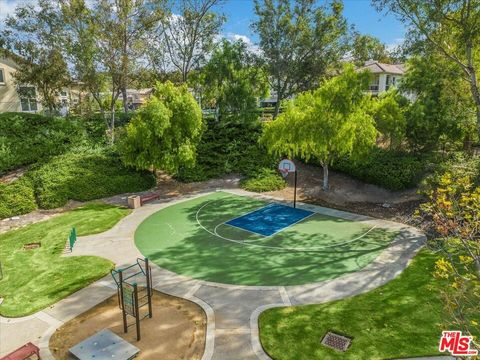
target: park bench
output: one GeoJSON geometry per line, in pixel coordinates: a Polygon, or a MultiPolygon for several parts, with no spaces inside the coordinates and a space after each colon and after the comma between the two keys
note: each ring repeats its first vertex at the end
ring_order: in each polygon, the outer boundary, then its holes
{"type": "Polygon", "coordinates": [[[24,360],[30,358],[31,356],[36,355],[38,359],[42,359],[40,357],[40,352],[38,347],[29,341],[28,343],[17,349],[4,357],[0,358],[0,360],[24,360]]]}
{"type": "Polygon", "coordinates": [[[143,207],[143,204],[150,201],[159,199],[160,195],[155,193],[151,194],[149,194],[147,195],[141,196],[141,204],[143,207]]]}

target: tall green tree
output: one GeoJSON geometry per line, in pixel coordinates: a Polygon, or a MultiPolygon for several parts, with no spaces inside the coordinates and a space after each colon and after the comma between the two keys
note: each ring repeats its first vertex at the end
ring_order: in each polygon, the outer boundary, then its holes
{"type": "MultiPolygon", "coordinates": [[[[222,2],[219,0],[180,0],[172,3],[173,5],[171,11],[176,13],[172,13],[164,18],[162,22],[162,26],[158,29],[160,39],[156,42],[161,52],[165,47],[168,54],[168,59],[173,67],[182,73],[182,81],[186,83],[188,75],[192,69],[196,69],[201,65],[203,65],[207,57],[213,50],[216,36],[218,35],[225,18],[213,11],[214,7],[222,2]]],[[[163,62],[162,57],[159,62],[163,62]]]]}
{"type": "Polygon", "coordinates": [[[99,30],[95,15],[91,8],[88,7],[84,0],[61,0],[61,9],[65,24],[65,48],[69,62],[72,64],[73,77],[78,81],[77,86],[79,91],[89,93],[98,106],[99,109],[102,114],[108,128],[110,124],[105,115],[106,108],[101,94],[108,91],[107,84],[108,77],[104,67],[102,65],[102,61],[99,42],[99,30]]]}
{"type": "Polygon", "coordinates": [[[260,39],[260,45],[269,75],[271,89],[275,92],[278,100],[275,109],[274,116],[278,115],[282,101],[295,93],[311,89],[317,87],[321,79],[327,75],[329,70],[337,64],[347,51],[347,24],[342,14],[343,6],[339,1],[332,1],[326,6],[317,6],[315,0],[255,0],[255,12],[258,18],[252,25],[260,39]]]}
{"type": "Polygon", "coordinates": [[[381,140],[387,142],[391,150],[397,150],[401,148],[403,140],[405,139],[406,125],[405,111],[408,100],[399,95],[397,91],[393,90],[380,95],[380,96],[372,102],[372,115],[374,119],[376,128],[382,136],[381,140]]]}
{"type": "Polygon", "coordinates": [[[120,145],[120,149],[124,163],[139,169],[159,169],[171,172],[176,172],[180,166],[191,166],[195,161],[195,153],[197,144],[200,139],[202,128],[202,115],[200,107],[185,85],[176,88],[170,81],[163,84],[158,83],[155,88],[155,92],[145,105],[138,110],[126,128],[126,134],[120,145]]]}
{"type": "Polygon", "coordinates": [[[379,10],[388,10],[396,14],[408,26],[409,32],[406,36],[414,43],[423,43],[457,66],[463,75],[461,79],[468,84],[470,93],[476,109],[477,129],[480,134],[480,94],[478,78],[478,72],[480,48],[480,2],[476,0],[442,0],[428,1],[406,0],[372,0],[379,10]]]}
{"type": "Polygon", "coordinates": [[[352,45],[351,56],[356,66],[362,66],[368,60],[375,60],[384,63],[391,63],[392,59],[384,44],[377,38],[373,36],[369,35],[363,35],[355,32],[352,45]]]}
{"type": "Polygon", "coordinates": [[[234,43],[224,40],[219,47],[215,50],[206,66],[202,70],[202,75],[205,92],[205,101],[215,104],[220,120],[236,118],[245,121],[253,120],[257,118],[256,110],[258,98],[266,95],[268,91],[267,77],[263,69],[259,67],[254,55],[249,52],[245,43],[240,40],[234,43]]]}
{"type": "Polygon", "coordinates": [[[462,72],[457,66],[436,52],[413,57],[407,62],[408,71],[401,81],[400,92],[414,94],[413,101],[407,109],[405,114],[406,124],[406,137],[411,148],[415,151],[428,151],[442,148],[461,148],[463,142],[468,143],[476,138],[476,114],[475,105],[471,97],[468,84],[462,80],[462,72]]]}
{"type": "Polygon", "coordinates": [[[131,77],[137,63],[142,57],[144,48],[143,43],[145,34],[152,31],[156,25],[161,19],[165,12],[163,0],[99,0],[94,7],[96,14],[96,20],[99,27],[100,45],[104,58],[109,60],[103,63],[111,74],[113,80],[115,80],[118,93],[122,95],[124,111],[128,112],[127,93],[127,87],[131,81],[131,77]]]}
{"type": "Polygon", "coordinates": [[[369,96],[364,93],[370,80],[370,74],[366,72],[356,72],[352,66],[346,66],[342,74],[324,82],[317,90],[300,94],[288,103],[285,110],[278,118],[267,125],[263,134],[262,141],[270,151],[278,156],[300,157],[306,160],[313,159],[319,161],[323,169],[324,180],[323,185],[324,191],[329,189],[329,166],[341,157],[348,156],[353,161],[360,158],[363,153],[372,147],[375,143],[377,133],[372,116],[369,114],[371,105],[369,96]]]}
{"type": "Polygon", "coordinates": [[[55,111],[58,107],[58,94],[69,84],[70,80],[67,64],[65,60],[62,45],[64,43],[63,34],[64,25],[62,17],[55,4],[48,0],[39,0],[35,3],[25,3],[18,6],[15,11],[14,15],[7,17],[4,28],[0,34],[0,43],[6,49],[19,56],[17,62],[19,67],[14,76],[18,86],[26,84],[34,86],[44,106],[51,112],[55,111]]]}

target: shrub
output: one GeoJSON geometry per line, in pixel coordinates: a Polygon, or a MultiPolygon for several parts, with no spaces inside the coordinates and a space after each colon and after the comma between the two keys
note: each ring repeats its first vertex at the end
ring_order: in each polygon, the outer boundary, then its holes
{"type": "MultiPolygon", "coordinates": [[[[107,138],[106,135],[107,130],[107,125],[105,119],[103,119],[101,114],[89,114],[82,116],[71,116],[67,119],[76,123],[85,131],[86,138],[92,142],[97,144],[106,143],[107,138]]],[[[117,119],[116,121],[116,126],[119,126],[117,119]]]]}
{"type": "Polygon", "coordinates": [[[124,164],[140,169],[159,169],[173,173],[177,172],[180,166],[192,166],[195,162],[196,147],[201,137],[202,125],[202,113],[200,107],[186,85],[176,86],[168,81],[164,84],[156,83],[155,94],[150,97],[146,104],[139,109],[125,128],[125,132],[119,145],[120,154],[124,164]]]}
{"type": "Polygon", "coordinates": [[[139,172],[124,166],[117,155],[112,150],[98,149],[78,149],[53,158],[47,163],[39,165],[27,173],[29,178],[33,181],[39,207],[48,209],[63,206],[70,200],[86,201],[128,192],[142,191],[151,188],[155,183],[155,178],[151,173],[144,171],[139,172]]]}
{"type": "Polygon", "coordinates": [[[286,185],[285,180],[280,176],[273,169],[263,168],[258,172],[256,176],[247,179],[241,182],[241,187],[248,191],[259,192],[263,192],[279,190],[283,189],[286,185]]]}
{"type": "Polygon", "coordinates": [[[31,182],[27,179],[23,178],[8,184],[0,184],[0,219],[6,218],[31,212],[37,208],[35,200],[34,191],[31,182]]]}
{"type": "Polygon", "coordinates": [[[442,186],[443,179],[446,174],[453,173],[459,178],[470,178],[475,186],[480,186],[480,158],[472,156],[470,156],[464,152],[452,152],[445,158],[438,162],[432,172],[422,180],[420,188],[421,191],[426,194],[433,190],[433,191],[442,186]]]}
{"type": "Polygon", "coordinates": [[[0,116],[0,173],[24,165],[31,164],[55,155],[61,154],[73,144],[83,139],[83,130],[77,121],[71,121],[67,119],[59,117],[48,117],[34,114],[22,113],[2,113],[0,116]]]}
{"type": "Polygon", "coordinates": [[[253,176],[257,173],[258,169],[274,167],[276,158],[268,154],[266,149],[257,142],[262,132],[262,124],[258,121],[251,122],[233,121],[217,121],[214,119],[204,119],[206,123],[206,127],[203,133],[200,143],[197,147],[197,161],[195,166],[191,168],[183,167],[176,173],[176,178],[183,182],[200,181],[230,173],[237,173],[249,176],[253,176]]]}
{"type": "Polygon", "coordinates": [[[364,181],[368,183],[375,184],[390,190],[402,190],[415,187],[419,182],[428,168],[430,158],[426,155],[420,156],[388,151],[383,149],[375,148],[360,161],[354,162],[345,157],[341,159],[333,165],[334,169],[341,171],[357,179],[364,181]]]}

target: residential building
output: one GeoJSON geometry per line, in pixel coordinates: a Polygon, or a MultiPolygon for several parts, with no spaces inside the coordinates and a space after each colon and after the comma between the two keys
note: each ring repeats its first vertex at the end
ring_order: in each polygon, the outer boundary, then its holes
{"type": "MultiPolygon", "coordinates": [[[[139,108],[141,106],[146,103],[146,102],[153,92],[155,90],[152,88],[146,88],[142,89],[127,89],[127,103],[131,111],[139,108]]],[[[118,100],[123,100],[123,97],[121,93],[118,100]]]]}
{"type": "Polygon", "coordinates": [[[359,71],[365,70],[369,70],[373,75],[372,80],[369,86],[369,90],[373,95],[377,95],[389,90],[393,87],[396,87],[400,84],[401,80],[405,73],[405,68],[404,64],[387,64],[372,60],[365,62],[365,65],[357,69],[359,71]]]}
{"type": "Polygon", "coordinates": [[[2,56],[0,59],[0,112],[30,112],[34,113],[42,110],[41,105],[38,101],[35,86],[23,85],[17,85],[14,80],[14,74],[17,70],[18,66],[13,57],[2,56]]]}

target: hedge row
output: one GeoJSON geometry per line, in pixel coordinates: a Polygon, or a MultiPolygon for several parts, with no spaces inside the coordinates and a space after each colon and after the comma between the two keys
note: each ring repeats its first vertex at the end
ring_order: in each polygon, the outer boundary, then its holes
{"type": "Polygon", "coordinates": [[[64,205],[70,200],[87,201],[122,193],[143,191],[155,186],[155,178],[153,174],[145,171],[140,172],[130,168],[126,168],[121,162],[119,157],[112,151],[103,149],[93,150],[88,148],[79,151],[71,152],[53,158],[48,162],[34,167],[27,174],[33,183],[38,206],[45,209],[56,208],[64,205]]]}
{"type": "Polygon", "coordinates": [[[26,177],[9,184],[0,184],[0,219],[28,213],[36,209],[37,205],[35,201],[35,197],[32,183],[26,177]]]}
{"type": "Polygon", "coordinates": [[[21,179],[9,184],[0,184],[0,219],[30,212],[37,208],[48,209],[64,206],[70,200],[87,201],[123,193],[143,191],[153,187],[156,181],[154,175],[146,171],[140,172],[133,169],[124,167],[119,158],[113,151],[101,148],[97,149],[86,148],[73,150],[61,155],[53,157],[50,161],[33,166],[21,179]]]}
{"type": "Polygon", "coordinates": [[[2,113],[0,116],[0,174],[5,171],[16,168],[43,160],[49,157],[63,153],[72,145],[84,138],[84,130],[78,121],[73,121],[59,117],[48,117],[34,114],[22,113],[2,113]]]}
{"type": "Polygon", "coordinates": [[[375,184],[390,190],[402,190],[416,187],[424,175],[428,168],[431,161],[429,157],[388,151],[379,148],[375,148],[362,160],[358,162],[351,162],[348,158],[344,158],[334,164],[332,168],[348,174],[352,177],[368,183],[375,184]]]}

